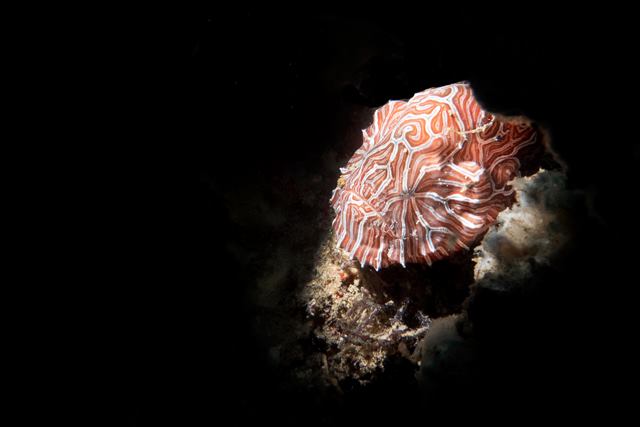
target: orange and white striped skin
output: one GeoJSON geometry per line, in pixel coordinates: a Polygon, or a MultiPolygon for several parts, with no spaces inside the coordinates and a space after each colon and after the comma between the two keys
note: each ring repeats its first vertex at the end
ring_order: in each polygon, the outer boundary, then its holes
{"type": "Polygon", "coordinates": [[[345,167],[330,200],[336,214],[333,224],[338,246],[363,265],[368,264],[378,270],[391,264],[430,263],[461,250],[469,249],[494,221],[499,213],[513,203],[515,195],[508,182],[519,174],[521,150],[542,140],[540,134],[528,123],[503,120],[483,110],[476,100],[468,83],[458,83],[417,93],[409,101],[391,101],[374,112],[373,122],[363,133],[363,144],[354,154],[345,167]]]}

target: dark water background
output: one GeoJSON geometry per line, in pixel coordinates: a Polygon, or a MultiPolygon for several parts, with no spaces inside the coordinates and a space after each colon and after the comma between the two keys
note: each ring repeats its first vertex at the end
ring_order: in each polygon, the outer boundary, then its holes
{"type": "Polygon", "coordinates": [[[637,123],[627,105],[637,99],[632,44],[633,26],[622,11],[509,9],[426,5],[406,11],[399,4],[380,10],[313,9],[308,11],[258,9],[154,10],[130,22],[136,37],[124,38],[126,60],[110,66],[125,85],[115,89],[124,96],[113,103],[121,128],[111,149],[118,159],[112,171],[113,199],[104,267],[91,311],[99,320],[92,333],[99,343],[95,365],[86,380],[101,389],[94,420],[113,425],[203,425],[246,422],[312,424],[317,421],[361,423],[378,421],[427,423],[434,418],[510,419],[516,424],[530,416],[615,419],[627,406],[631,395],[618,384],[632,381],[631,360],[634,276],[629,276],[627,257],[633,247],[638,160],[637,123]],[[454,386],[444,387],[436,405],[398,383],[380,383],[338,405],[316,394],[283,392],[279,377],[270,370],[265,347],[252,326],[255,308],[245,294],[259,272],[259,259],[239,260],[238,248],[249,248],[246,256],[269,249],[269,231],[239,216],[238,205],[254,213],[278,205],[272,193],[279,178],[324,173],[327,150],[345,160],[360,143],[354,132],[369,110],[391,99],[405,99],[421,89],[469,79],[482,102],[492,111],[526,115],[550,129],[554,147],[569,167],[569,186],[587,193],[593,215],[575,219],[580,237],[557,275],[549,275],[536,293],[505,303],[490,300],[481,355],[454,386]]]}

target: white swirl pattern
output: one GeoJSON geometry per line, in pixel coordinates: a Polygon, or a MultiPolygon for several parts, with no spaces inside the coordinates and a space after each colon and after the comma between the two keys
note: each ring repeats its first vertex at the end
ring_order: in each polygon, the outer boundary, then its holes
{"type": "Polygon", "coordinates": [[[333,192],[331,203],[336,213],[333,225],[337,238],[337,244],[363,265],[368,264],[378,269],[396,263],[431,263],[472,245],[495,220],[499,212],[513,203],[514,195],[508,182],[519,174],[520,165],[519,154],[524,147],[534,144],[540,139],[538,132],[528,123],[501,120],[480,108],[468,84],[458,83],[417,93],[408,101],[391,101],[376,111],[372,123],[363,133],[363,144],[342,169],[338,187],[333,192]]]}

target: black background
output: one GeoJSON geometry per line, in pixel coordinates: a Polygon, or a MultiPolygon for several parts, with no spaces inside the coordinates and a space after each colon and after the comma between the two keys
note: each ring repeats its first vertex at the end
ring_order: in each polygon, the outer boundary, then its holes
{"type": "MultiPolygon", "coordinates": [[[[102,422],[111,425],[206,425],[231,417],[229,422],[369,422],[379,420],[428,422],[431,417],[521,420],[536,416],[581,418],[602,415],[611,419],[619,416],[631,397],[618,385],[631,380],[632,278],[625,273],[634,230],[624,225],[632,220],[638,153],[635,113],[626,106],[636,97],[632,24],[624,12],[577,8],[565,10],[487,6],[427,5],[406,10],[399,4],[389,8],[302,10],[259,8],[255,9],[151,10],[120,27],[114,23],[104,34],[103,58],[98,60],[102,76],[92,83],[104,101],[97,113],[107,119],[91,134],[101,141],[95,163],[105,164],[99,209],[104,218],[95,237],[101,249],[84,301],[93,345],[83,351],[89,363],[85,378],[91,410],[89,423],[102,422]],[[256,274],[229,254],[228,245],[248,234],[230,219],[222,194],[249,197],[247,186],[263,193],[270,178],[298,169],[319,170],[319,157],[329,146],[345,157],[356,148],[338,141],[350,109],[379,106],[390,99],[405,99],[421,89],[469,79],[483,103],[493,111],[525,114],[549,128],[556,150],[568,165],[570,188],[586,190],[600,219],[575,219],[582,232],[560,275],[545,277],[543,290],[508,310],[496,313],[486,337],[488,352],[456,389],[445,390],[435,405],[399,384],[378,384],[371,390],[335,404],[312,393],[284,393],[266,360],[266,351],[251,327],[253,308],[245,294],[256,274]],[[505,344],[500,338],[517,329],[520,339],[505,344]]],[[[268,244],[254,229],[256,247],[268,244]]]]}

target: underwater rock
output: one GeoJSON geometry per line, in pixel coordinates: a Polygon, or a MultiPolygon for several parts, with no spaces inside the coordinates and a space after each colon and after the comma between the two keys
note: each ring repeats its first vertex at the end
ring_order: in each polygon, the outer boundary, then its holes
{"type": "Polygon", "coordinates": [[[565,213],[567,201],[571,199],[566,189],[566,177],[562,172],[541,170],[533,176],[515,179],[512,184],[517,193],[517,203],[500,214],[495,225],[485,236],[476,250],[474,275],[477,282],[492,283],[496,286],[509,286],[525,277],[531,275],[532,262],[539,265],[549,264],[551,258],[563,248],[569,238],[570,219],[565,213]],[[490,275],[497,276],[510,275],[512,280],[488,281],[490,275]]]}
{"type": "Polygon", "coordinates": [[[304,288],[301,297],[306,304],[307,313],[314,320],[315,326],[313,333],[324,345],[324,368],[326,376],[335,384],[346,379],[356,380],[362,383],[368,382],[376,372],[382,369],[388,357],[392,355],[399,355],[416,364],[420,357],[420,352],[417,345],[431,324],[431,318],[422,312],[409,309],[409,301],[394,301],[376,280],[376,276],[367,275],[347,258],[335,246],[335,238],[332,233],[319,251],[318,263],[315,270],[316,274],[304,288]]]}

